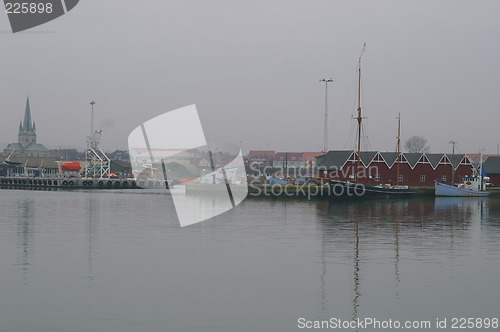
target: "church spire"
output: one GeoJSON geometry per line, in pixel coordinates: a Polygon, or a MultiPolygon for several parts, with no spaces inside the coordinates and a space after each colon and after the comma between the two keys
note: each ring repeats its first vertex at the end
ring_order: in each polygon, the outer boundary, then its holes
{"type": "Polygon", "coordinates": [[[33,129],[31,118],[30,107],[29,101],[29,97],[27,97],[25,112],[23,126],[23,130],[26,131],[32,131],[33,129]]]}

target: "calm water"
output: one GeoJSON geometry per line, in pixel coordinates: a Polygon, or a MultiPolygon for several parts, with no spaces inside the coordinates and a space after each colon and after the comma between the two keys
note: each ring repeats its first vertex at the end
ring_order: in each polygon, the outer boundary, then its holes
{"type": "Polygon", "coordinates": [[[500,317],[500,200],[447,198],[402,200],[326,201],[262,200],[248,199],[234,210],[201,224],[180,228],[170,201],[164,195],[143,191],[52,192],[0,190],[0,331],[120,331],[187,331],[300,331],[297,319],[319,320],[334,317],[344,320],[368,317],[397,320],[431,320],[455,317],[500,317]]]}

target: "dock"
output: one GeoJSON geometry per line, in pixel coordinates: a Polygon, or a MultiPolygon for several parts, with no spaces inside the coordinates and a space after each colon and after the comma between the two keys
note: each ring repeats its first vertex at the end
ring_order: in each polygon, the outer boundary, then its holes
{"type": "Polygon", "coordinates": [[[12,176],[2,176],[0,179],[0,187],[18,187],[41,188],[55,188],[78,189],[127,189],[152,188],[163,189],[167,187],[166,181],[154,180],[141,180],[137,181],[132,178],[123,179],[107,178],[85,178],[47,177],[34,177],[12,176]]]}

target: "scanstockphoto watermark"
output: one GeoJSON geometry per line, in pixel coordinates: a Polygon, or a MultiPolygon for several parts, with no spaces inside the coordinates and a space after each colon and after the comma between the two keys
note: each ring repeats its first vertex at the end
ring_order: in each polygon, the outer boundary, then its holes
{"type": "Polygon", "coordinates": [[[295,185],[273,185],[268,189],[264,189],[257,180],[251,180],[249,183],[250,190],[249,195],[253,196],[284,197],[282,196],[293,197],[305,197],[309,200],[314,197],[333,196],[341,197],[364,196],[366,192],[366,188],[365,185],[357,183],[352,183],[332,182],[325,185],[311,185],[307,184],[295,185]]]}
{"type": "Polygon", "coordinates": [[[4,0],[5,12],[7,14],[13,33],[23,31],[44,24],[57,18],[67,13],[75,7],[79,2],[79,0],[39,0],[35,1],[19,0],[4,0]]]}
{"type": "Polygon", "coordinates": [[[195,224],[212,218],[234,208],[246,198],[248,191],[247,177],[244,161],[240,147],[229,142],[207,142],[203,128],[195,105],[191,105],[161,114],[144,122],[138,126],[129,134],[128,141],[129,152],[133,175],[140,187],[142,183],[160,183],[164,181],[176,179],[179,185],[160,189],[168,193],[173,203],[181,227],[195,224]],[[189,192],[186,185],[180,185],[181,180],[189,182],[189,192]],[[206,168],[201,170],[196,165],[206,168]],[[192,164],[193,159],[197,164],[192,164]]]}
{"type": "Polygon", "coordinates": [[[342,167],[342,168],[336,166],[328,167],[323,166],[301,167],[287,167],[283,165],[277,166],[269,166],[259,167],[254,164],[250,164],[250,174],[256,177],[266,177],[272,175],[282,177],[297,176],[295,177],[315,176],[328,177],[333,179],[336,178],[363,179],[374,179],[379,174],[380,174],[378,166],[372,165],[366,168],[362,166],[357,167],[353,166],[342,167]]]}
{"type": "Polygon", "coordinates": [[[468,329],[472,330],[483,329],[498,329],[500,325],[500,321],[498,317],[446,317],[442,318],[438,317],[431,320],[405,320],[405,321],[389,319],[379,319],[371,317],[352,319],[354,320],[344,320],[334,317],[327,320],[309,320],[302,317],[297,320],[297,327],[300,329],[310,330],[327,329],[333,329],[344,330],[348,329],[363,330],[367,329],[372,330],[420,329],[437,329],[441,330],[450,328],[453,329],[468,329]]]}
{"type": "Polygon", "coordinates": [[[363,196],[366,192],[365,184],[375,184],[379,171],[378,166],[373,166],[366,168],[361,166],[356,169],[355,167],[347,167],[343,168],[333,167],[327,168],[323,166],[303,168],[285,167],[277,167],[267,166],[259,168],[254,165],[250,165],[250,173],[251,177],[249,181],[250,190],[249,194],[253,196],[286,196],[291,197],[298,196],[310,198],[320,196],[363,196]],[[263,188],[262,183],[273,185],[269,188],[263,188]],[[342,181],[338,179],[349,179],[346,181],[342,181]]]}
{"type": "Polygon", "coordinates": [[[394,329],[430,329],[436,327],[440,328],[439,319],[435,323],[429,320],[424,320],[402,321],[390,319],[382,320],[375,318],[368,317],[364,318],[359,318],[352,320],[344,320],[334,317],[333,317],[328,320],[308,320],[305,318],[299,318],[297,321],[297,327],[300,329],[336,329],[340,330],[349,329],[361,330],[368,329],[372,330],[375,329],[385,330],[394,329]]]}

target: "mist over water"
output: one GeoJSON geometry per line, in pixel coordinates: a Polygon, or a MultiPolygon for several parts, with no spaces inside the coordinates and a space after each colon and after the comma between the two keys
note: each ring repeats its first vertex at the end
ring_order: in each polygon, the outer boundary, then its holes
{"type": "Polygon", "coordinates": [[[189,227],[180,228],[170,197],[150,191],[46,191],[0,190],[0,263],[2,267],[0,313],[2,331],[298,331],[297,320],[302,317],[311,320],[327,320],[334,317],[344,320],[368,317],[397,320],[431,320],[448,317],[498,317],[500,290],[498,286],[500,229],[500,201],[496,199],[457,198],[329,200],[308,201],[289,199],[281,200],[249,198],[234,209],[215,218],[189,227]]]}

